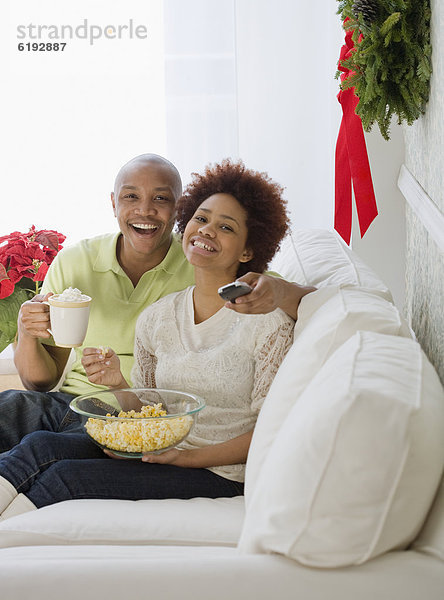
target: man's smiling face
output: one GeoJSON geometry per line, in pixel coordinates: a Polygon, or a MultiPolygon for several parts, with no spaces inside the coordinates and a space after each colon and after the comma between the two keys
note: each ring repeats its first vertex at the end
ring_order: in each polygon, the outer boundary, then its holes
{"type": "Polygon", "coordinates": [[[175,204],[181,192],[180,179],[167,163],[154,159],[141,159],[134,159],[120,171],[116,179],[114,192],[111,196],[114,213],[117,219],[123,238],[120,257],[123,262],[147,260],[155,265],[162,261],[169,248],[175,217],[175,204]]]}

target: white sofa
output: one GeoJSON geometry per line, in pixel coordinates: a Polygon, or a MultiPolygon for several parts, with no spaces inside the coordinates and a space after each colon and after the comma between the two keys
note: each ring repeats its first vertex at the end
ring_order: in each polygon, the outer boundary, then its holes
{"type": "Polygon", "coordinates": [[[330,231],[297,231],[286,241],[273,266],[285,277],[320,288],[302,300],[293,346],[281,366],[259,416],[248,459],[245,498],[150,501],[85,500],[67,501],[0,522],[0,600],[71,600],[81,598],[116,600],[124,597],[203,600],[254,598],[258,599],[349,600],[444,600],[444,394],[438,377],[397,310],[384,283],[330,231]]]}

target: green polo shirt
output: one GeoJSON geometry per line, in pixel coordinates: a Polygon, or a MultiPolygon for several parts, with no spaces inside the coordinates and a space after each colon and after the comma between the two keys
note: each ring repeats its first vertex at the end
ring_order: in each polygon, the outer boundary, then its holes
{"type": "MultiPolygon", "coordinates": [[[[142,310],[165,295],[178,291],[194,284],[194,269],[185,258],[179,238],[174,236],[168,253],[160,264],[143,275],[135,288],[120,266],[116,257],[116,245],[120,233],[103,235],[82,241],[75,245],[62,249],[53,262],[45,278],[42,291],[58,293],[71,286],[92,297],[90,317],[86,338],[82,347],[75,349],[76,359],[63,384],[61,391],[78,395],[105,388],[89,383],[80,361],[84,347],[110,346],[119,355],[123,376],[130,382],[130,375],[133,362],[133,351],[136,320],[142,310]]],[[[41,340],[47,344],[53,341],[41,340]]]]}

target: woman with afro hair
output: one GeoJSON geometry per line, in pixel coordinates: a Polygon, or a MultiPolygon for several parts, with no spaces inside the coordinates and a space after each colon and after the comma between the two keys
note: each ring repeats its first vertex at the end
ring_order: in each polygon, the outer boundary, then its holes
{"type": "MultiPolygon", "coordinates": [[[[231,305],[219,296],[217,289],[248,273],[252,277],[245,277],[254,288],[256,279],[266,268],[287,232],[289,223],[282,187],[266,174],[247,169],[241,161],[234,162],[227,159],[218,164],[208,166],[202,174],[195,174],[177,205],[177,228],[181,235],[185,256],[195,269],[195,286],[165,297],[143,311],[137,322],[132,379],[133,387],[155,387],[182,390],[200,395],[207,402],[191,434],[179,447],[160,454],[146,454],[142,461],[165,469],[165,479],[173,467],[184,469],[184,497],[201,495],[213,497],[242,494],[246,459],[257,416],[274,376],[292,342],[294,321],[279,308],[267,314],[243,314],[230,310],[231,305]]],[[[127,383],[116,369],[106,384],[127,388],[127,383]]],[[[178,493],[166,482],[165,497],[178,493]]]]}
{"type": "MultiPolygon", "coordinates": [[[[292,342],[294,320],[279,308],[265,314],[245,314],[235,310],[219,296],[217,289],[241,277],[255,287],[289,228],[282,188],[265,174],[247,169],[242,162],[225,161],[206,168],[203,174],[194,174],[192,182],[177,203],[178,224],[185,256],[195,269],[195,285],[164,297],[144,310],[139,316],[136,327],[132,384],[134,388],[158,388],[180,390],[202,396],[206,404],[188,438],[176,447],[159,454],[147,453],[139,460],[108,459],[86,434],[59,435],[56,440],[60,447],[67,447],[70,459],[56,461],[37,477],[31,474],[31,487],[25,494],[30,509],[73,498],[96,498],[145,499],[208,497],[213,498],[243,495],[246,460],[257,417],[272,381],[292,342]]],[[[110,348],[103,366],[101,383],[113,389],[122,389],[130,387],[121,372],[119,358],[110,348]]],[[[47,433],[37,431],[34,436],[47,433]]]]}
{"type": "Polygon", "coordinates": [[[178,203],[176,221],[179,232],[183,234],[186,226],[199,206],[208,198],[217,193],[224,193],[233,196],[246,212],[246,225],[248,233],[247,246],[251,248],[254,253],[250,261],[240,264],[237,277],[243,275],[249,271],[259,273],[263,272],[279,248],[280,244],[288,229],[288,219],[286,211],[286,202],[282,197],[283,189],[279,184],[274,182],[265,174],[246,169],[242,161],[233,162],[227,159],[218,164],[206,168],[203,175],[194,173],[192,183],[188,185],[183,196],[178,203]]]}

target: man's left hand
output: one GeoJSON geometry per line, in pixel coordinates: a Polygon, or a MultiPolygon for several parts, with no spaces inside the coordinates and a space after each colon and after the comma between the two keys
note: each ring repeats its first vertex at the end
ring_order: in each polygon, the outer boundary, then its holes
{"type": "Polygon", "coordinates": [[[253,288],[252,292],[243,296],[236,298],[234,303],[228,301],[225,306],[240,313],[261,314],[271,312],[277,308],[281,299],[281,292],[279,284],[279,279],[271,276],[257,273],[250,272],[237,279],[237,281],[243,281],[253,288]]]}

